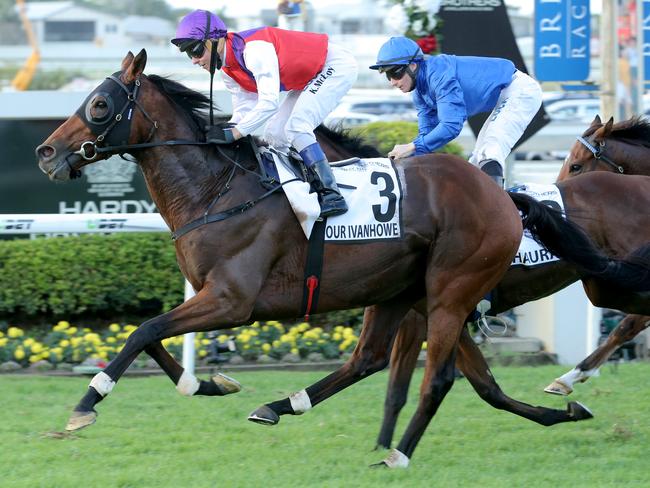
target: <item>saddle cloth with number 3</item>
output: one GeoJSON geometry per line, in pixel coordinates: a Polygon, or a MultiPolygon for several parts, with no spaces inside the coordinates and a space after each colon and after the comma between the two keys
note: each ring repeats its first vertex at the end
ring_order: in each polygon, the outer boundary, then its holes
{"type": "MultiPolygon", "coordinates": [[[[325,241],[345,243],[393,239],[402,238],[402,222],[401,217],[402,189],[398,174],[392,162],[388,158],[356,159],[351,162],[332,163],[332,169],[340,191],[347,203],[349,210],[345,214],[328,218],[325,233],[325,241]]],[[[312,228],[320,213],[320,207],[316,193],[310,193],[310,185],[302,180],[284,184],[283,189],[300,224],[307,239],[311,234],[312,228]]],[[[295,179],[294,173],[287,168],[281,158],[273,154],[281,183],[295,179]]]]}

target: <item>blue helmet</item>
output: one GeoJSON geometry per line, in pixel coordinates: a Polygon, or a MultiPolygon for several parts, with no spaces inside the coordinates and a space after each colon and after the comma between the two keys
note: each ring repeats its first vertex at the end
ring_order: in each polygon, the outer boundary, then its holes
{"type": "Polygon", "coordinates": [[[424,55],[421,49],[416,42],[408,38],[403,37],[393,37],[383,44],[378,53],[376,63],[368,68],[378,70],[392,66],[403,65],[407,65],[413,62],[424,60],[424,55]]]}

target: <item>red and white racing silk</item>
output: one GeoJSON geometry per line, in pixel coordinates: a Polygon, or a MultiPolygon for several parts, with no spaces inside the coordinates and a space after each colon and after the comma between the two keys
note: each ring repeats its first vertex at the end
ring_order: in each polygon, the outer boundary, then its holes
{"type": "Polygon", "coordinates": [[[335,107],[356,80],[358,67],[354,57],[346,50],[329,43],[327,35],[290,31],[269,27],[265,27],[235,34],[228,33],[222,68],[224,84],[232,94],[233,112],[231,120],[242,135],[250,134],[266,125],[263,138],[280,150],[292,145],[299,151],[315,142],[313,131],[335,107]],[[289,92],[280,105],[280,94],[284,91],[289,92]]]}

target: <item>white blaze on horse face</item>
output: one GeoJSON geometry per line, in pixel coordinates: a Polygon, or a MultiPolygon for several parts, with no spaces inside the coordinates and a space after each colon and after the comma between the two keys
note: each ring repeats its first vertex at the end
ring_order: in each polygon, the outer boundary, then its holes
{"type": "Polygon", "coordinates": [[[194,395],[199,388],[200,384],[197,378],[193,375],[184,370],[176,386],[177,391],[181,394],[185,396],[190,396],[194,395]]]}
{"type": "Polygon", "coordinates": [[[104,397],[110,393],[115,385],[115,383],[107,374],[102,371],[94,376],[89,385],[89,386],[94,388],[98,393],[104,397]]]}
{"type": "Polygon", "coordinates": [[[295,414],[298,415],[302,414],[312,408],[309,396],[304,389],[289,396],[290,402],[295,414]]]}

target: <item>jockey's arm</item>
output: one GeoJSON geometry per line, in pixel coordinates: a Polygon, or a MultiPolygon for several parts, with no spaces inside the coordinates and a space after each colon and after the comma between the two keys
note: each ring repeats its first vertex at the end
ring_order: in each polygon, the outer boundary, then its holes
{"type": "Polygon", "coordinates": [[[229,122],[233,124],[237,124],[241,120],[256,106],[258,97],[256,93],[245,90],[231,78],[223,72],[223,81],[226,89],[230,92],[232,101],[232,115],[229,122]]]}
{"type": "MultiPolygon", "coordinates": [[[[428,88],[435,100],[435,116],[430,120],[430,124],[424,124],[422,119],[427,117],[425,107],[418,104],[418,100],[414,99],[418,108],[419,124],[428,127],[433,127],[427,132],[420,128],[418,137],[413,141],[416,148],[416,154],[423,154],[430,153],[440,148],[457,137],[461,131],[467,115],[463,91],[452,70],[444,70],[436,73],[432,73],[427,81],[428,88]]],[[[424,100],[420,100],[420,104],[424,104],[424,100]]]]}
{"type": "Polygon", "coordinates": [[[255,105],[237,122],[236,129],[244,136],[252,133],[263,126],[277,111],[279,106],[280,83],[279,64],[275,49],[271,43],[264,41],[252,41],[247,43],[243,54],[247,69],[252,73],[255,79],[258,91],[255,105]]]}

